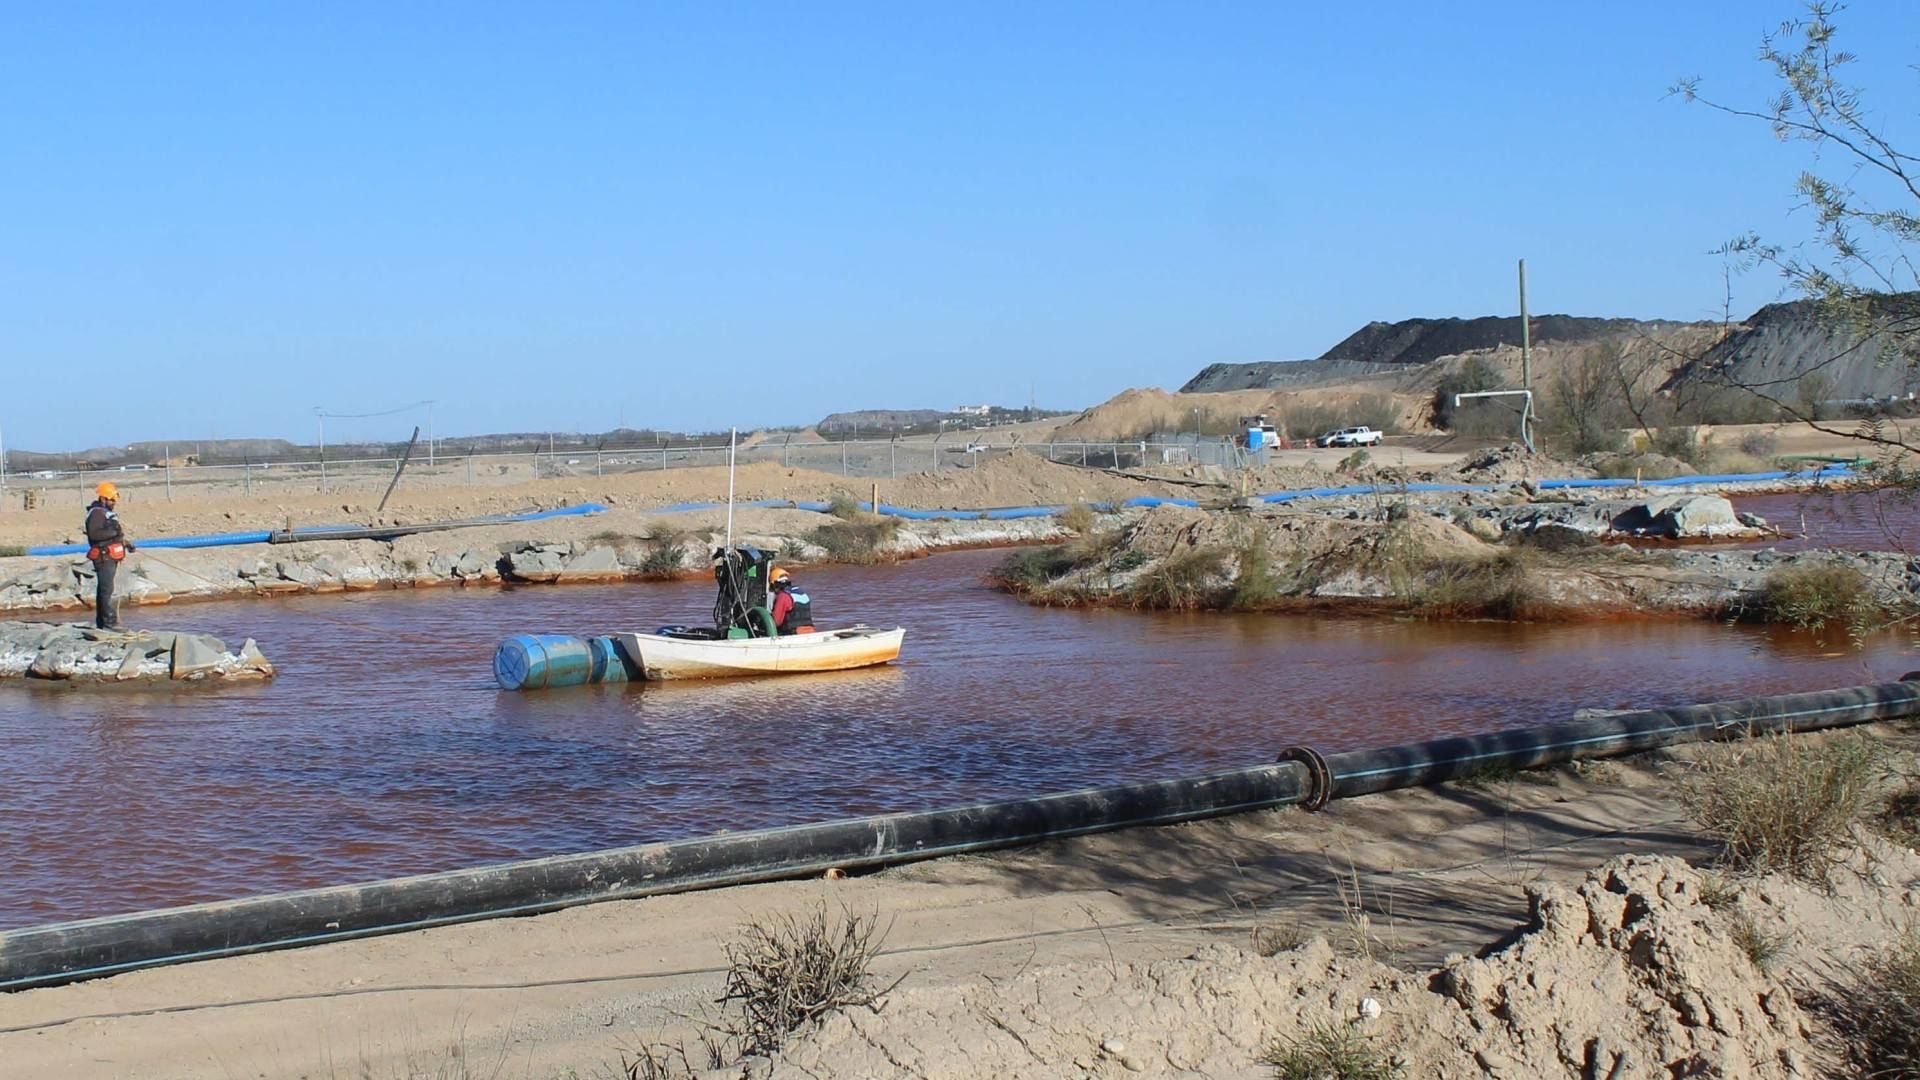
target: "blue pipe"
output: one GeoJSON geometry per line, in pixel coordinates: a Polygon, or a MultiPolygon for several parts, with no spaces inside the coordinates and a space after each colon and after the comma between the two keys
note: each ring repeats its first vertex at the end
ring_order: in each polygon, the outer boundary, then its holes
{"type": "MultiPolygon", "coordinates": [[[[255,531],[175,537],[140,538],[136,544],[142,548],[165,549],[199,548],[267,543],[272,533],[268,531],[255,531]]],[[[561,508],[515,515],[503,515],[481,519],[484,524],[507,524],[597,513],[608,510],[604,504],[586,503],[561,508]]],[[[25,554],[31,556],[60,556],[86,553],[90,546],[85,544],[62,544],[26,548],[25,554]]],[[[336,530],[342,526],[305,526],[291,531],[296,541],[301,535],[336,530]]]]}

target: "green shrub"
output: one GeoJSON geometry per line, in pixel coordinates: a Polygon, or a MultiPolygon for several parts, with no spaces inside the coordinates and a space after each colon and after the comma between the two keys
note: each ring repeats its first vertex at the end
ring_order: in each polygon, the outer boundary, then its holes
{"type": "MultiPolygon", "coordinates": [[[[1485,402],[1464,402],[1457,417],[1453,398],[1458,394],[1499,389],[1505,382],[1504,373],[1484,357],[1472,356],[1458,370],[1442,377],[1436,387],[1433,402],[1434,426],[1447,430],[1459,430],[1456,421],[1471,411],[1478,414],[1485,402]]],[[[1514,428],[1510,423],[1505,429],[1510,431],[1514,428]]]]}
{"type": "Polygon", "coordinates": [[[683,568],[689,534],[671,525],[656,525],[643,544],[643,554],[640,567],[643,574],[658,577],[672,576],[683,568]]]}
{"type": "Polygon", "coordinates": [[[1357,472],[1369,465],[1372,459],[1370,452],[1363,448],[1357,449],[1340,460],[1337,467],[1340,471],[1351,473],[1357,472]]]}
{"type": "Polygon", "coordinates": [[[1132,587],[1130,598],[1135,607],[1165,610],[1192,610],[1210,606],[1217,598],[1217,582],[1225,571],[1230,552],[1216,547],[1198,547],[1183,550],[1168,556],[1157,565],[1141,574],[1132,587]]]}
{"type": "Polygon", "coordinates": [[[1541,617],[1551,613],[1551,605],[1540,592],[1530,569],[1536,558],[1527,547],[1505,548],[1490,556],[1443,557],[1430,560],[1415,577],[1411,606],[1420,615],[1439,618],[1490,618],[1514,620],[1541,617]]]}
{"type": "Polygon", "coordinates": [[[841,492],[836,492],[829,501],[825,512],[830,515],[845,520],[852,521],[857,520],[863,516],[863,512],[858,501],[848,494],[841,492]]]}
{"type": "Polygon", "coordinates": [[[1758,738],[1712,747],[1700,758],[1682,791],[1682,800],[1702,830],[1722,844],[1724,861],[1736,870],[1757,873],[1779,872],[1823,885],[1852,839],[1853,831],[1877,805],[1887,770],[1881,744],[1863,735],[1853,734],[1818,743],[1793,735],[1758,738]]]}
{"type": "Polygon", "coordinates": [[[1861,632],[1874,628],[1887,614],[1863,571],[1854,566],[1835,562],[1793,564],[1775,568],[1765,579],[1755,614],[1761,620],[1817,631],[1835,622],[1861,632]]]}
{"type": "Polygon", "coordinates": [[[1264,530],[1256,530],[1248,535],[1234,551],[1235,571],[1233,583],[1225,601],[1225,606],[1233,610],[1253,610],[1271,602],[1279,591],[1279,584],[1273,569],[1267,540],[1264,530]]]}
{"type": "Polygon", "coordinates": [[[988,575],[989,583],[1009,591],[1024,593],[1040,589],[1074,569],[1074,561],[1065,544],[1046,547],[1016,549],[1008,553],[988,575]]]}
{"type": "Polygon", "coordinates": [[[1785,935],[1772,934],[1763,930],[1753,918],[1744,912],[1734,914],[1730,930],[1731,941],[1746,955],[1757,971],[1764,975],[1771,974],[1773,962],[1780,956],[1785,944],[1785,935]]]}

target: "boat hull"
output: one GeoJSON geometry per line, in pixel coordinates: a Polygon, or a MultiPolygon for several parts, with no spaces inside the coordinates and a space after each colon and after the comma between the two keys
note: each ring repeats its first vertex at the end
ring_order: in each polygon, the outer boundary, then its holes
{"type": "Polygon", "coordinates": [[[885,664],[899,657],[905,629],[853,628],[779,637],[720,640],[697,640],[654,635],[624,634],[612,635],[639,669],[636,675],[649,681],[727,678],[848,670],[885,664]]]}

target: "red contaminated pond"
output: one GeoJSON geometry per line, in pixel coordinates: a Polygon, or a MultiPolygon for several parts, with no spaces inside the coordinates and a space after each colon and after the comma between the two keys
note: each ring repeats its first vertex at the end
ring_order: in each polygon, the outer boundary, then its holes
{"type": "Polygon", "coordinates": [[[707,583],[414,591],[126,610],[126,620],[259,640],[282,674],[269,684],[175,690],[6,686],[0,696],[0,928],[748,828],[1182,775],[1265,762],[1293,742],[1338,750],[1563,720],[1577,708],[1653,706],[1891,680],[1914,666],[1900,638],[1876,639],[1860,650],[1800,634],[1703,622],[1526,625],[1264,615],[1183,615],[1035,608],[987,589],[981,578],[1003,553],[977,550],[891,566],[800,569],[824,626],[858,621],[909,628],[902,660],[882,670],[764,680],[503,693],[490,682],[490,651],[503,635],[522,632],[594,633],[702,621],[711,604],[707,583]]]}

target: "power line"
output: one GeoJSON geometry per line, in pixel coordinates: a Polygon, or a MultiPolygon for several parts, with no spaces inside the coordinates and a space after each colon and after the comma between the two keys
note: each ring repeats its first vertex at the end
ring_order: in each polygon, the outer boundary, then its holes
{"type": "Polygon", "coordinates": [[[424,399],[409,404],[381,411],[352,414],[329,412],[316,408],[315,412],[320,416],[339,419],[348,418],[354,419],[384,417],[428,406],[433,402],[424,399]]]}

